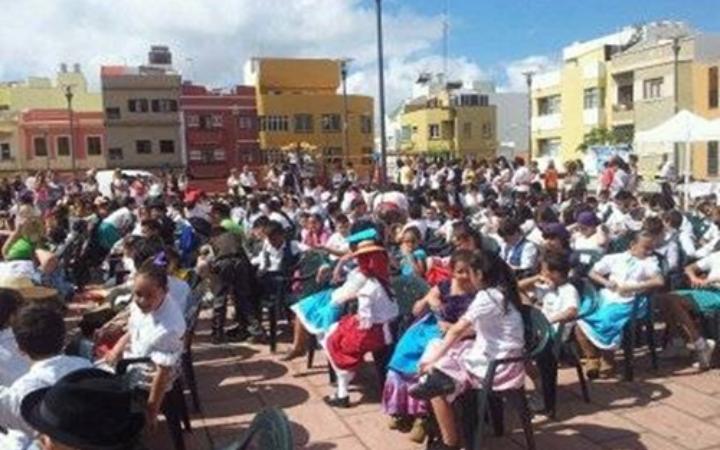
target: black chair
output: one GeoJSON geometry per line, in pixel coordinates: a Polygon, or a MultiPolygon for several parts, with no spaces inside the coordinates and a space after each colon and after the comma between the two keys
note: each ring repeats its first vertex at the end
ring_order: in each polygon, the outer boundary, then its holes
{"type": "Polygon", "coordinates": [[[633,300],[632,308],[630,318],[624,330],[622,345],[624,356],[624,377],[626,381],[634,381],[634,351],[637,345],[638,335],[644,331],[645,337],[645,343],[648,347],[651,358],[651,366],[653,370],[658,371],[658,359],[656,349],[652,299],[652,295],[638,295],[633,300]]]}
{"type": "MultiPolygon", "coordinates": [[[[469,449],[478,450],[482,448],[483,433],[486,414],[490,417],[496,435],[501,436],[504,432],[504,403],[511,404],[518,414],[523,428],[527,448],[531,450],[536,449],[531,421],[532,415],[528,406],[525,388],[521,388],[498,391],[486,388],[470,391],[475,396],[469,398],[471,404],[475,403],[474,408],[467,410],[463,418],[465,439],[469,449]]],[[[551,339],[552,327],[540,310],[531,306],[523,305],[521,309],[525,331],[525,350],[524,355],[518,357],[497,359],[490,361],[482,386],[493,386],[496,372],[500,365],[515,363],[526,362],[536,359],[551,346],[551,339]]]]}
{"type": "MultiPolygon", "coordinates": [[[[184,397],[182,381],[179,377],[173,385],[170,391],[166,393],[163,399],[161,407],[161,412],[165,417],[168,428],[175,450],[186,450],[183,434],[183,426],[186,432],[192,432],[191,425],[187,408],[184,397]]],[[[128,375],[127,369],[132,365],[137,364],[152,364],[151,358],[144,357],[142,358],[131,358],[120,360],[116,367],[116,374],[121,375],[128,375]]],[[[146,393],[142,391],[143,395],[146,393]]]]}
{"type": "Polygon", "coordinates": [[[221,450],[243,450],[251,448],[273,450],[292,450],[294,447],[292,430],[287,416],[280,410],[276,408],[270,408],[261,412],[254,417],[249,429],[244,432],[241,438],[229,445],[222,447],[221,450]]]}

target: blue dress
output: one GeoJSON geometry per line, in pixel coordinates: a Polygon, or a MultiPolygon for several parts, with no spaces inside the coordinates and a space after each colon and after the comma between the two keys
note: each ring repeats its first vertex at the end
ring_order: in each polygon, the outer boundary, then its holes
{"type": "Polygon", "coordinates": [[[625,327],[632,316],[633,309],[637,304],[637,319],[644,318],[648,312],[648,302],[647,296],[640,296],[629,302],[618,302],[606,301],[601,294],[602,291],[590,290],[582,300],[581,304],[597,304],[596,309],[577,322],[584,334],[597,348],[605,350],[613,350],[619,348],[621,344],[625,327]]]}

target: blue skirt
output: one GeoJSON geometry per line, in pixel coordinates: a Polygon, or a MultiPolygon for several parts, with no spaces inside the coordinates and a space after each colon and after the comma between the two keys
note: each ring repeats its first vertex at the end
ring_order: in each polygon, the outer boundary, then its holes
{"type": "Polygon", "coordinates": [[[342,307],[335,305],[331,303],[333,289],[326,289],[299,300],[298,302],[291,306],[291,310],[296,314],[297,319],[301,321],[306,330],[312,334],[317,335],[325,335],[331,326],[339,320],[342,312],[342,307]]]}
{"type": "Polygon", "coordinates": [[[418,369],[419,362],[429,342],[434,339],[442,338],[442,334],[437,322],[436,318],[432,313],[428,313],[410,326],[400,338],[396,346],[388,366],[391,369],[405,375],[414,375],[418,373],[418,369]]]}
{"type": "Polygon", "coordinates": [[[707,313],[719,310],[720,308],[720,290],[716,289],[689,289],[685,290],[679,290],[674,293],[689,298],[694,301],[698,309],[702,313],[707,313]]]}
{"type": "MultiPolygon", "coordinates": [[[[627,302],[621,303],[605,301],[599,294],[594,294],[599,296],[597,304],[598,306],[594,311],[578,321],[578,323],[585,335],[597,348],[604,350],[613,350],[619,348],[622,342],[623,333],[626,325],[631,318],[634,302],[627,302]]],[[[638,306],[638,318],[643,318],[647,312],[648,303],[646,298],[642,297],[638,306]]]]}

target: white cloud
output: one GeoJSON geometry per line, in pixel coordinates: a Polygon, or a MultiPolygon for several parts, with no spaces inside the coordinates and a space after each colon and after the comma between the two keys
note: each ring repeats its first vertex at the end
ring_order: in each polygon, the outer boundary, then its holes
{"type": "Polygon", "coordinates": [[[553,57],[544,55],[534,55],[528,57],[500,64],[500,73],[499,78],[503,79],[504,83],[499,86],[499,91],[512,92],[526,92],[527,88],[526,79],[524,73],[529,71],[536,72],[543,72],[555,70],[559,67],[559,60],[553,57]]]}

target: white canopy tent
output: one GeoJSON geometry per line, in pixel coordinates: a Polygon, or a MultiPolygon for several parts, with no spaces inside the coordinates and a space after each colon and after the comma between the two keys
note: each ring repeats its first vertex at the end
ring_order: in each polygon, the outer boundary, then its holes
{"type": "Polygon", "coordinates": [[[685,110],[684,109],[663,123],[649,130],[638,132],[635,136],[635,148],[638,155],[658,154],[656,149],[649,150],[642,144],[673,143],[685,143],[684,201],[687,208],[689,197],[689,191],[688,187],[690,178],[692,161],[691,156],[692,152],[691,147],[692,143],[720,140],[720,119],[711,121],[685,110]]]}

